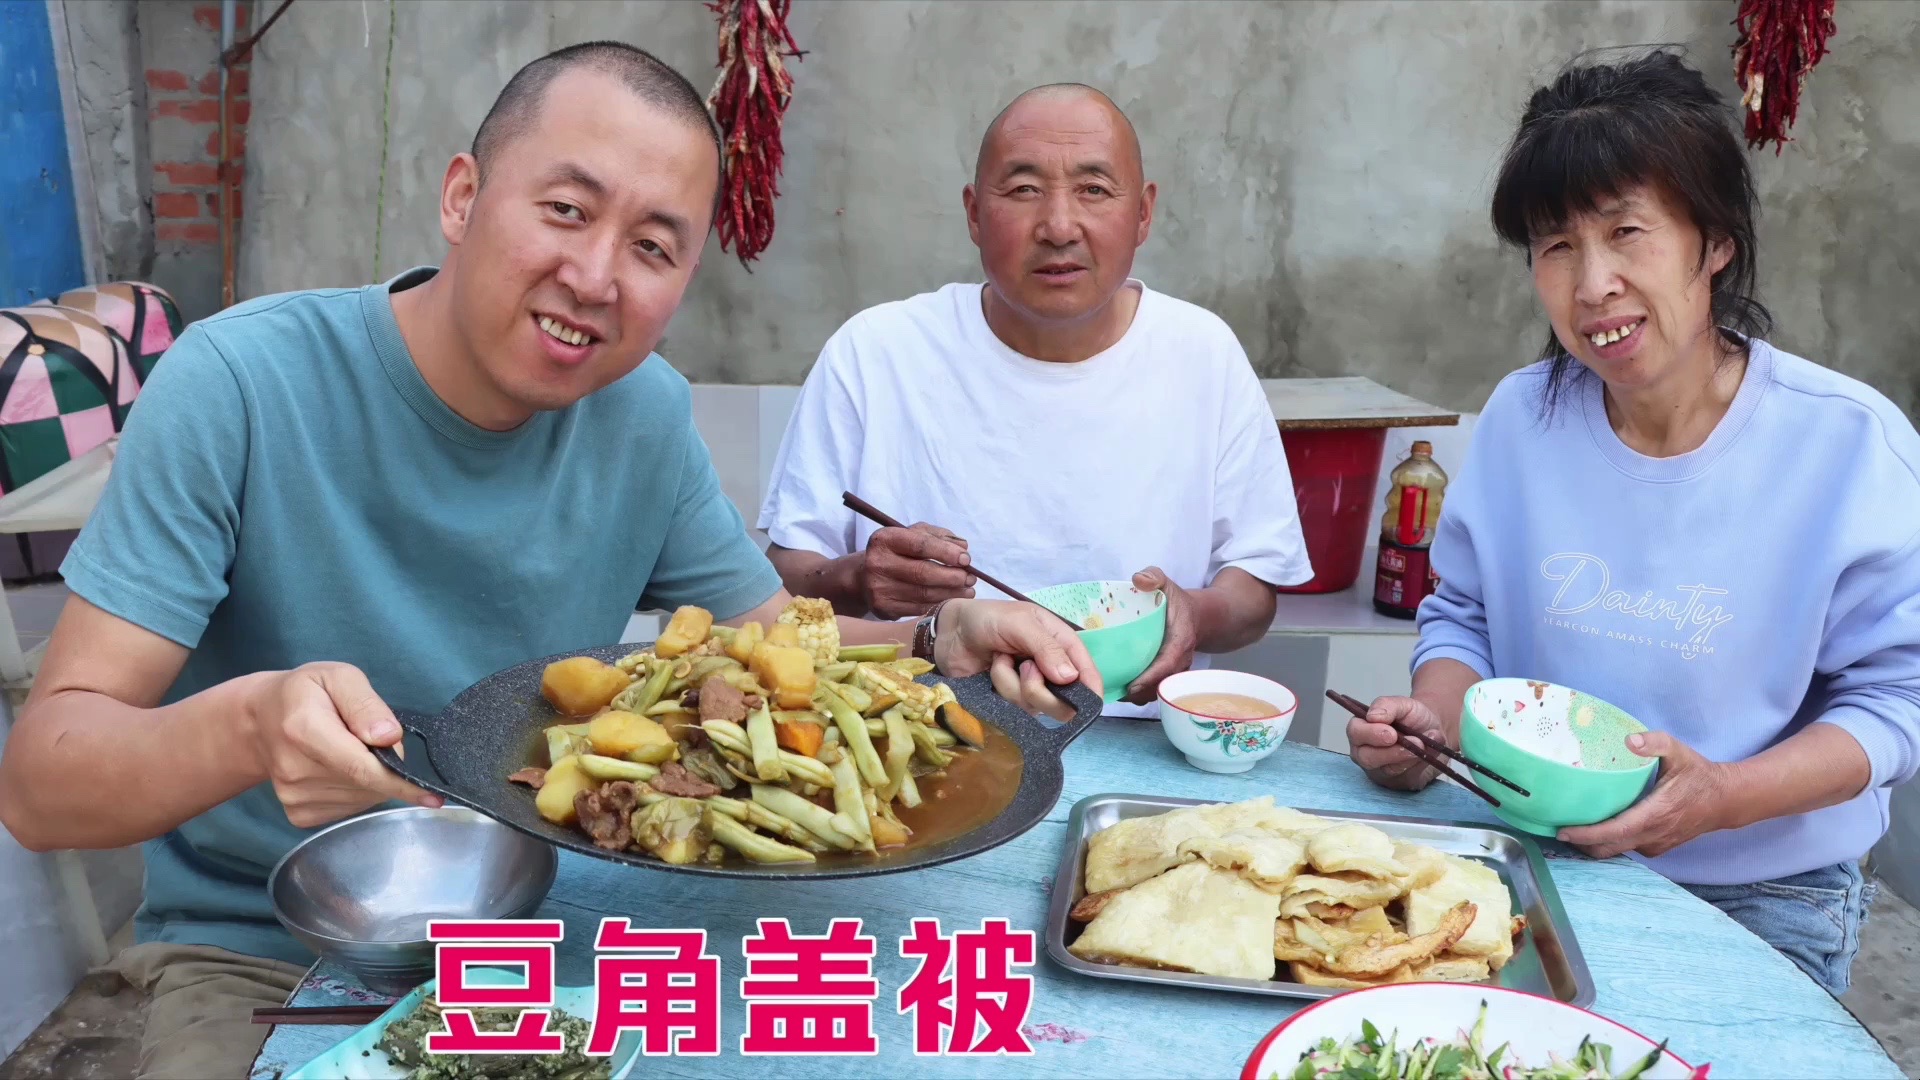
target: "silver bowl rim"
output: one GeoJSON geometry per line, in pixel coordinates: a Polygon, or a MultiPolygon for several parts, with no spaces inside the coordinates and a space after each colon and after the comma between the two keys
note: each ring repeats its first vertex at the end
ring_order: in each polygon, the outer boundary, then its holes
{"type": "MultiPolygon", "coordinates": [[[[285,912],[279,903],[277,885],[286,867],[303,850],[334,831],[378,818],[399,815],[452,816],[464,817],[504,831],[519,839],[532,839],[519,832],[472,808],[455,804],[448,804],[437,808],[417,806],[400,806],[355,815],[320,828],[289,849],[274,865],[267,879],[268,899],[277,921],[291,933],[324,946],[347,948],[377,947],[395,949],[414,948],[434,944],[429,937],[375,942],[333,936],[300,924],[285,912]]],[[[557,868],[557,851],[551,845],[536,841],[536,847],[547,866],[550,879],[557,868]]],[[[542,895],[551,890],[552,880],[542,895]]]]}

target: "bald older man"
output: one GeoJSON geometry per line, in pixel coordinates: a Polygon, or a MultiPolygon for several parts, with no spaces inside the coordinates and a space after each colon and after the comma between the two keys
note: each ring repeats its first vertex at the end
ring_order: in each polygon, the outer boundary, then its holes
{"type": "MultiPolygon", "coordinates": [[[[963,203],[986,281],[958,283],[858,313],[826,343],[799,396],[758,523],[773,541],[769,555],[792,592],[832,598],[842,613],[892,619],[921,616],[946,599],[1000,594],[968,572],[972,552],[995,577],[1024,592],[1071,581],[1112,578],[1171,596],[1168,636],[1158,659],[1108,712],[1144,716],[1163,677],[1260,639],[1275,614],[1275,588],[1311,578],[1282,443],[1258,380],[1232,330],[1215,314],[1149,288],[1130,273],[1137,249],[1148,239],[1156,199],[1132,124],[1104,93],[1079,84],[1055,84],[1022,93],[988,126],[963,203]],[[842,506],[842,492],[853,491],[913,528],[877,529],[842,506]]],[[[1039,691],[1037,674],[1002,663],[995,673],[1005,693],[1022,678],[1030,701],[1039,691]]]]}

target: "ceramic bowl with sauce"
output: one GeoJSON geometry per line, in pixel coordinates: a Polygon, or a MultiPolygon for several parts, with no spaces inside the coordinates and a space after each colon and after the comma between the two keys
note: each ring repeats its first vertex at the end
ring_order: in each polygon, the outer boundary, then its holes
{"type": "Polygon", "coordinates": [[[1167,601],[1163,591],[1142,592],[1129,581],[1089,581],[1052,586],[1029,594],[1035,603],[1084,628],[1078,635],[1100,673],[1106,702],[1117,702],[1125,696],[1128,685],[1145,672],[1159,652],[1166,632],[1167,601]]]}
{"type": "Polygon", "coordinates": [[[1555,836],[1560,828],[1582,826],[1608,820],[1632,805],[1651,784],[1659,759],[1640,757],[1625,745],[1628,735],[1647,730],[1641,722],[1606,701],[1564,686],[1519,678],[1499,678],[1478,682],[1466,691],[1461,720],[1461,751],[1469,760],[1495,771],[1529,791],[1527,797],[1489,780],[1478,781],[1502,802],[1494,812],[1510,825],[1536,835],[1555,836]]]}
{"type": "Polygon", "coordinates": [[[1179,672],[1162,681],[1158,690],[1162,727],[1167,737],[1193,767],[1216,773],[1243,773],[1277,749],[1286,736],[1297,713],[1297,696],[1281,684],[1249,673],[1218,669],[1179,672]]]}

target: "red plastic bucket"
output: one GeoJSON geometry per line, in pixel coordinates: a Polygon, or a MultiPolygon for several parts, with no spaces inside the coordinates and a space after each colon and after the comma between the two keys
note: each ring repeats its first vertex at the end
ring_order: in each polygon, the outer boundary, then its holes
{"type": "Polygon", "coordinates": [[[1316,575],[1305,584],[1278,588],[1281,593],[1333,593],[1352,587],[1360,574],[1385,446],[1387,428],[1282,430],[1305,542],[1316,575]]]}

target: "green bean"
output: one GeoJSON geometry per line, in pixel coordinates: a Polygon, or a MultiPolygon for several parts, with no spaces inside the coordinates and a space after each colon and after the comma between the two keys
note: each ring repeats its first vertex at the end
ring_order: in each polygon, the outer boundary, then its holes
{"type": "Polygon", "coordinates": [[[666,715],[678,712],[686,711],[677,698],[658,702],[646,711],[644,715],[651,716],[657,716],[666,715]]]}
{"type": "Polygon", "coordinates": [[[752,787],[752,800],[763,807],[792,820],[821,840],[840,850],[858,850],[861,844],[835,824],[835,815],[783,787],[761,784],[752,787]]]}
{"type": "Polygon", "coordinates": [[[817,861],[813,853],[769,838],[755,832],[725,814],[716,812],[708,815],[707,826],[716,840],[752,861],[764,863],[809,862],[817,861]]]}
{"type": "Polygon", "coordinates": [[[657,663],[646,681],[623,691],[615,700],[615,706],[624,710],[644,715],[656,704],[660,702],[665,693],[670,680],[672,667],[669,663],[663,661],[657,663]]]}
{"type": "Polygon", "coordinates": [[[745,669],[739,662],[728,656],[708,656],[695,662],[689,676],[689,684],[696,687],[704,683],[712,674],[725,669],[745,669]]]}
{"type": "Polygon", "coordinates": [[[942,728],[935,726],[926,729],[933,744],[941,748],[950,748],[958,745],[959,740],[951,733],[942,728]]]}
{"type": "Polygon", "coordinates": [[[830,712],[850,750],[859,773],[868,784],[877,787],[884,786],[888,775],[871,741],[866,722],[839,693],[838,684],[828,684],[823,696],[830,712]]]}
{"type": "Polygon", "coordinates": [[[709,631],[709,635],[721,640],[723,644],[730,644],[738,630],[737,628],[714,624],[709,631]]]}
{"type": "Polygon", "coordinates": [[[908,776],[908,766],[915,748],[908,724],[900,705],[887,710],[883,717],[887,727],[887,745],[884,765],[888,779],[878,792],[881,802],[890,802],[900,794],[904,781],[908,776]]]}
{"type": "Polygon", "coordinates": [[[742,804],[746,809],[746,823],[783,837],[809,850],[819,852],[832,850],[795,821],[766,808],[758,803],[749,801],[742,804]]]}
{"type": "Polygon", "coordinates": [[[883,662],[893,661],[898,658],[901,646],[890,644],[842,647],[839,651],[837,659],[842,663],[883,662]]]}
{"type": "Polygon", "coordinates": [[[909,770],[903,777],[898,796],[903,806],[910,809],[918,807],[921,803],[921,799],[914,776],[909,770]]]}
{"type": "Polygon", "coordinates": [[[754,770],[761,780],[771,783],[781,783],[787,779],[787,770],[780,758],[776,734],[770,710],[763,700],[761,707],[749,716],[746,729],[754,770]]]}
{"type": "Polygon", "coordinates": [[[658,775],[659,769],[654,765],[631,762],[595,754],[584,754],[576,757],[580,767],[592,778],[603,781],[620,780],[643,782],[650,781],[658,775]]]}
{"type": "Polygon", "coordinates": [[[831,687],[855,712],[863,715],[871,709],[873,702],[871,695],[861,688],[851,683],[832,683],[831,687]]]}
{"type": "Polygon", "coordinates": [[[748,821],[747,802],[724,796],[709,796],[703,801],[706,805],[727,816],[741,822],[748,821]]]}
{"type": "Polygon", "coordinates": [[[906,658],[893,661],[884,665],[889,669],[900,673],[910,678],[917,678],[933,671],[934,665],[925,659],[917,658],[906,658]]]}
{"type": "Polygon", "coordinates": [[[850,678],[856,666],[854,662],[849,661],[825,665],[819,669],[819,677],[822,681],[833,682],[843,682],[850,678]]]}
{"type": "Polygon", "coordinates": [[[953,761],[953,755],[942,749],[934,740],[934,729],[922,724],[915,723],[908,726],[919,757],[928,764],[936,768],[945,768],[953,761]]]}
{"type": "Polygon", "coordinates": [[[874,851],[871,829],[859,775],[850,757],[839,753],[831,765],[835,806],[838,814],[845,816],[854,828],[853,836],[861,842],[862,849],[869,852],[874,851]]]}

